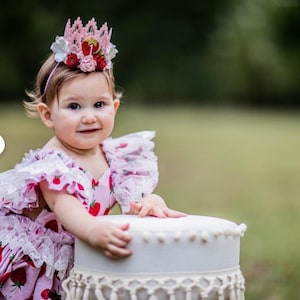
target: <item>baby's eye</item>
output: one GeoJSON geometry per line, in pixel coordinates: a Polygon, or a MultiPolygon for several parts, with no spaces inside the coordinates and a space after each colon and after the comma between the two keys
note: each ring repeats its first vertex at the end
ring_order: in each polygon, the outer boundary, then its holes
{"type": "Polygon", "coordinates": [[[98,101],[100,102],[96,102],[94,106],[96,107],[94,108],[101,108],[106,104],[102,101],[98,101]]]}
{"type": "Polygon", "coordinates": [[[68,107],[72,110],[77,110],[81,108],[79,104],[75,103],[70,103],[68,107]]]}

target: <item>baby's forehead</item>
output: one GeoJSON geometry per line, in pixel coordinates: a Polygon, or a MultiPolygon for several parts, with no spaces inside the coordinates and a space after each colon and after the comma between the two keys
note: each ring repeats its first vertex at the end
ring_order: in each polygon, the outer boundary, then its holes
{"type": "Polygon", "coordinates": [[[86,86],[92,87],[95,88],[99,87],[104,88],[110,85],[109,80],[104,74],[103,72],[98,72],[86,73],[82,72],[77,74],[71,78],[62,82],[61,88],[68,88],[81,87],[81,89],[86,86]]]}
{"type": "Polygon", "coordinates": [[[92,97],[90,98],[99,97],[102,95],[106,97],[113,97],[113,92],[112,87],[108,77],[102,72],[95,72],[91,73],[81,73],[77,75],[71,79],[64,82],[62,84],[58,94],[61,95],[67,94],[74,95],[78,95],[78,97],[92,97]]]}

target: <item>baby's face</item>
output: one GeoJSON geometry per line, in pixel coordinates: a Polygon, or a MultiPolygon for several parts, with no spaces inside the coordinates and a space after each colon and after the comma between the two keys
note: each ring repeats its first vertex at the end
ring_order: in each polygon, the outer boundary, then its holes
{"type": "Polygon", "coordinates": [[[63,84],[59,92],[58,96],[53,102],[50,108],[51,120],[51,127],[54,129],[56,137],[65,145],[74,150],[90,150],[102,143],[111,133],[113,129],[115,116],[117,110],[119,106],[119,99],[113,99],[112,92],[106,78],[102,72],[94,72],[81,74],[74,79],[63,84]]]}

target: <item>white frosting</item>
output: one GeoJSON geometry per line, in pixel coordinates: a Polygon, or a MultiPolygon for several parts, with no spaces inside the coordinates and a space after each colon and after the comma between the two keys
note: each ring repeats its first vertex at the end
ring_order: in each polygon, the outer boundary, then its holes
{"type": "Polygon", "coordinates": [[[67,299],[139,300],[146,299],[154,300],[201,299],[244,299],[244,280],[239,268],[240,248],[240,238],[246,230],[246,224],[238,225],[230,221],[218,218],[192,215],[180,218],[160,218],[150,217],[140,218],[136,216],[116,215],[99,217],[117,224],[130,223],[129,234],[134,237],[128,246],[134,253],[129,257],[121,259],[110,259],[100,251],[93,248],[79,240],[75,240],[75,266],[70,276],[64,283],[64,288],[67,294],[67,299]]]}

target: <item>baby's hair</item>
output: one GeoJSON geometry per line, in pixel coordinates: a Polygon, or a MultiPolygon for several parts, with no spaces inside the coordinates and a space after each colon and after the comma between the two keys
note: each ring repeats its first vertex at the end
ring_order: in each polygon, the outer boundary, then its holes
{"type": "MultiPolygon", "coordinates": [[[[26,91],[26,93],[30,99],[23,102],[27,115],[34,117],[38,116],[37,105],[40,103],[45,103],[50,106],[54,99],[58,94],[63,84],[83,74],[91,74],[89,73],[85,73],[78,69],[72,69],[64,64],[62,63],[58,64],[54,59],[54,55],[52,53],[41,67],[37,75],[36,79],[35,88],[30,91],[26,91]],[[56,68],[53,74],[50,73],[56,68]]],[[[112,93],[113,99],[119,99],[123,96],[121,92],[116,91],[114,79],[112,69],[107,71],[102,71],[107,81],[112,93]]]]}

